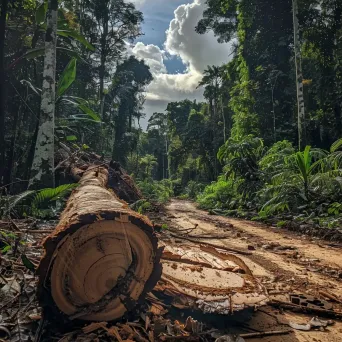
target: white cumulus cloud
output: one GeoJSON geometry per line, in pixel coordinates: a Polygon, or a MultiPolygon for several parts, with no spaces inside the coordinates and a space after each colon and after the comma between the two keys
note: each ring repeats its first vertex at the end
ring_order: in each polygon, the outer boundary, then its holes
{"type": "MultiPolygon", "coordinates": [[[[145,112],[148,117],[155,111],[165,111],[168,102],[173,101],[180,101],[186,98],[193,100],[203,100],[203,89],[196,89],[202,77],[202,73],[206,69],[208,65],[221,65],[228,62],[232,47],[230,43],[224,44],[219,44],[214,34],[210,32],[201,36],[195,32],[195,28],[202,15],[205,5],[205,0],[193,0],[192,3],[181,5],[174,11],[174,17],[171,21],[169,27],[166,32],[166,38],[163,49],[155,45],[146,45],[140,42],[133,47],[132,52],[138,59],[144,59],[146,64],[150,66],[154,79],[147,89],[147,94],[145,105],[145,112]],[[172,74],[168,74],[165,66],[164,61],[169,55],[179,57],[186,67],[185,73],[172,74]]],[[[142,122],[143,126],[147,124],[142,122]]]]}
{"type": "Polygon", "coordinates": [[[133,47],[132,52],[136,58],[144,60],[146,64],[150,67],[152,73],[155,74],[166,73],[166,68],[164,64],[164,51],[163,51],[157,46],[152,44],[146,45],[141,42],[139,42],[133,47]]]}
{"type": "Polygon", "coordinates": [[[231,44],[219,44],[216,38],[212,32],[202,35],[200,35],[195,32],[195,28],[205,8],[204,0],[194,0],[194,2],[190,4],[185,4],[178,7],[174,12],[175,18],[170,22],[170,26],[166,33],[167,35],[165,45],[165,50],[171,54],[179,56],[188,67],[189,71],[196,71],[202,73],[204,69],[206,69],[208,65],[220,65],[227,62],[231,51],[231,44]]]}

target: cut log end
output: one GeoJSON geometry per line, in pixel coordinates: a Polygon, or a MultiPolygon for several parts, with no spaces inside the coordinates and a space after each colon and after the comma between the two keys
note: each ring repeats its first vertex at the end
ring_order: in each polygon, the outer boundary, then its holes
{"type": "Polygon", "coordinates": [[[147,219],[132,211],[112,193],[105,188],[106,180],[106,169],[87,171],[81,180],[80,185],[70,198],[67,206],[61,217],[60,223],[56,230],[45,242],[46,253],[42,260],[38,271],[39,279],[40,297],[44,305],[52,300],[55,306],[68,317],[94,321],[105,321],[116,320],[132,309],[142,296],[147,292],[151,290],[160,277],[161,269],[159,263],[160,253],[151,223],[147,219]]]}

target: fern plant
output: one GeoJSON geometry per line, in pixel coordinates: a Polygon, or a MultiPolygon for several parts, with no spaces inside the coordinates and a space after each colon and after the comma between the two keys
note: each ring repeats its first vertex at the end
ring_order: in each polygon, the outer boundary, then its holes
{"type": "Polygon", "coordinates": [[[55,188],[48,188],[35,191],[36,190],[29,190],[17,195],[2,197],[1,210],[0,212],[1,216],[9,216],[13,215],[18,217],[31,215],[37,217],[55,216],[58,210],[61,209],[61,205],[60,201],[66,197],[78,184],[64,184],[66,185],[61,185],[55,188]],[[57,202],[57,206],[53,205],[57,202]]]}
{"type": "Polygon", "coordinates": [[[328,152],[320,149],[313,149],[308,145],[303,152],[297,152],[285,157],[283,161],[282,170],[272,176],[271,181],[262,188],[258,193],[261,201],[263,203],[262,210],[268,214],[289,210],[296,211],[298,207],[304,204],[308,204],[317,199],[330,201],[335,198],[341,196],[342,188],[342,182],[332,174],[328,161],[329,157],[328,152]]]}

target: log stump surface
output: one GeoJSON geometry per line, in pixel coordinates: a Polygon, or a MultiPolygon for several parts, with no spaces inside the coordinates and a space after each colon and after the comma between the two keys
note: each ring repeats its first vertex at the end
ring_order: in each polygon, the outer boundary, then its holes
{"type": "Polygon", "coordinates": [[[151,223],[149,219],[131,210],[127,204],[116,196],[113,191],[107,189],[108,177],[108,170],[103,167],[90,167],[84,174],[68,201],[65,209],[61,215],[59,223],[54,232],[45,239],[43,243],[45,254],[42,258],[37,271],[39,277],[38,290],[38,296],[42,306],[52,306],[70,318],[95,321],[107,321],[119,319],[128,311],[132,310],[135,306],[155,285],[161,275],[160,257],[162,252],[158,247],[158,242],[151,223]]]}

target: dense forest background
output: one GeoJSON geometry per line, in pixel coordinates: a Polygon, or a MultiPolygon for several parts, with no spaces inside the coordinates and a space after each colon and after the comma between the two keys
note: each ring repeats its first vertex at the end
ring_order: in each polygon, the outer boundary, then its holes
{"type": "MultiPolygon", "coordinates": [[[[172,196],[196,199],[202,207],[224,214],[254,217],[260,219],[277,214],[291,213],[300,219],[328,227],[340,225],[339,215],[342,210],[341,146],[342,130],[342,2],[338,0],[207,0],[207,8],[195,29],[199,35],[212,30],[220,42],[234,41],[234,48],[225,65],[208,66],[198,87],[203,87],[205,102],[199,103],[184,99],[169,103],[164,113],[150,113],[147,131],[140,129],[139,120],[143,117],[144,94],[153,77],[146,63],[127,54],[127,43],[140,36],[143,16],[133,5],[123,0],[89,0],[40,2],[32,0],[2,0],[0,24],[0,185],[3,192],[13,194],[26,190],[35,173],[35,156],[43,125],[51,119],[42,110],[42,90],[49,20],[53,3],[57,6],[56,95],[54,106],[54,156],[61,149],[92,151],[105,158],[117,161],[135,178],[147,199],[138,209],[147,210],[153,202],[165,202],[172,196]]],[[[55,187],[64,181],[56,174],[56,184],[50,176],[39,187],[55,187]]],[[[47,174],[57,171],[60,160],[56,157],[47,174]]]]}

